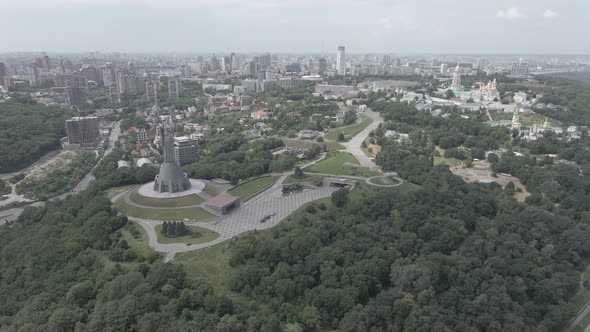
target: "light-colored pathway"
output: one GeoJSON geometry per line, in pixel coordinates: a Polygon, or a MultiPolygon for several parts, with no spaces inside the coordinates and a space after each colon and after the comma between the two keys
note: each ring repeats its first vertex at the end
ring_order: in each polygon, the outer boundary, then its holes
{"type": "MultiPolygon", "coordinates": [[[[243,204],[241,208],[228,215],[219,218],[212,222],[190,222],[186,225],[199,226],[216,232],[220,234],[218,238],[208,243],[187,245],[186,243],[162,244],[157,242],[155,227],[164,222],[157,220],[152,220],[132,217],[128,218],[144,228],[148,236],[150,247],[159,252],[174,253],[191,251],[206,248],[230,239],[242,233],[255,230],[267,229],[275,226],[297,209],[305,204],[331,195],[338,188],[328,187],[318,188],[287,196],[282,196],[280,183],[287,177],[286,173],[271,187],[243,204]],[[273,216],[263,223],[259,220],[268,215],[273,216]]],[[[115,196],[112,200],[116,201],[125,192],[115,196]]]]}
{"type": "Polygon", "coordinates": [[[360,165],[366,167],[373,169],[378,169],[377,165],[363,152],[361,146],[363,142],[368,136],[370,132],[376,129],[383,120],[380,114],[370,109],[366,109],[363,114],[369,117],[373,120],[365,129],[356,135],[350,140],[341,144],[345,146],[345,151],[352,154],[359,162],[360,165]]]}

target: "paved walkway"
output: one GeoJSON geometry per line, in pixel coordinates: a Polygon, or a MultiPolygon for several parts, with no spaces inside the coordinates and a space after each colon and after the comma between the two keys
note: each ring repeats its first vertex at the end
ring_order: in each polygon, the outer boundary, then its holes
{"type": "Polygon", "coordinates": [[[370,109],[366,109],[363,114],[374,120],[366,128],[347,142],[340,143],[345,146],[345,151],[352,154],[359,162],[361,166],[367,167],[373,169],[378,169],[377,165],[362,151],[361,146],[363,142],[368,136],[370,132],[376,129],[383,120],[380,114],[370,109]]]}
{"type": "MultiPolygon", "coordinates": [[[[158,243],[155,227],[164,221],[127,217],[144,228],[148,236],[150,247],[159,252],[171,253],[186,252],[210,247],[248,231],[267,229],[275,226],[298,208],[307,203],[330,196],[338,188],[325,187],[307,190],[303,192],[282,197],[281,188],[281,182],[290,174],[283,174],[274,185],[246,202],[237,210],[212,222],[190,222],[186,225],[199,226],[216,232],[221,235],[215,240],[201,244],[193,244],[188,246],[184,243],[164,244],[158,243]],[[261,224],[260,220],[267,215],[273,215],[265,222],[261,224]]],[[[115,202],[125,192],[115,196],[111,199],[115,202]]],[[[173,260],[173,255],[167,254],[166,259],[173,260]]]]}

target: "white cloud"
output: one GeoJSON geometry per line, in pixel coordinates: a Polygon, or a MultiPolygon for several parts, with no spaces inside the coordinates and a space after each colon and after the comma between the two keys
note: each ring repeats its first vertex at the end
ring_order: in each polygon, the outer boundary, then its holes
{"type": "Polygon", "coordinates": [[[496,15],[497,18],[510,20],[523,19],[527,16],[523,14],[518,7],[511,7],[506,10],[499,10],[496,15]]]}
{"type": "Polygon", "coordinates": [[[543,15],[546,18],[553,18],[557,17],[558,14],[556,12],[549,9],[545,10],[545,11],[543,15]]]}

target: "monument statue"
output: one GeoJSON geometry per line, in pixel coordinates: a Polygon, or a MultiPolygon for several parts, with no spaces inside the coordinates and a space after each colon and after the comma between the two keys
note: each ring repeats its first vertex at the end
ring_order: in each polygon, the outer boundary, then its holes
{"type": "Polygon", "coordinates": [[[174,124],[170,116],[160,126],[161,142],[163,149],[163,161],[160,167],[159,174],[155,176],[154,187],[154,191],[161,192],[166,192],[173,193],[185,191],[191,188],[191,182],[180,166],[175,160],[174,151],[174,124]]]}

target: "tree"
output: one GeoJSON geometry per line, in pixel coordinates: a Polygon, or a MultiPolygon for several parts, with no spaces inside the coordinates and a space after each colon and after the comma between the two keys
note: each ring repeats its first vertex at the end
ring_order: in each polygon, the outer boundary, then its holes
{"type": "Polygon", "coordinates": [[[336,191],[331,195],[331,200],[334,205],[339,208],[344,206],[348,203],[349,197],[348,198],[349,193],[349,189],[343,188],[336,191]]]}
{"type": "Polygon", "coordinates": [[[301,168],[297,166],[294,171],[294,176],[298,178],[303,178],[305,174],[304,175],[304,171],[301,168]]]}
{"type": "Polygon", "coordinates": [[[499,161],[500,159],[497,154],[493,153],[489,153],[487,159],[489,163],[495,163],[499,161]]]}
{"type": "Polygon", "coordinates": [[[337,140],[340,141],[344,141],[345,139],[345,137],[344,132],[340,132],[338,135],[337,140]]]}
{"type": "Polygon", "coordinates": [[[324,138],[322,136],[318,136],[320,137],[317,137],[316,141],[319,143],[323,143],[324,142],[324,138]]]}
{"type": "Polygon", "coordinates": [[[446,90],[446,99],[451,99],[455,97],[454,93],[451,89],[447,89],[449,90],[446,90]]]}

